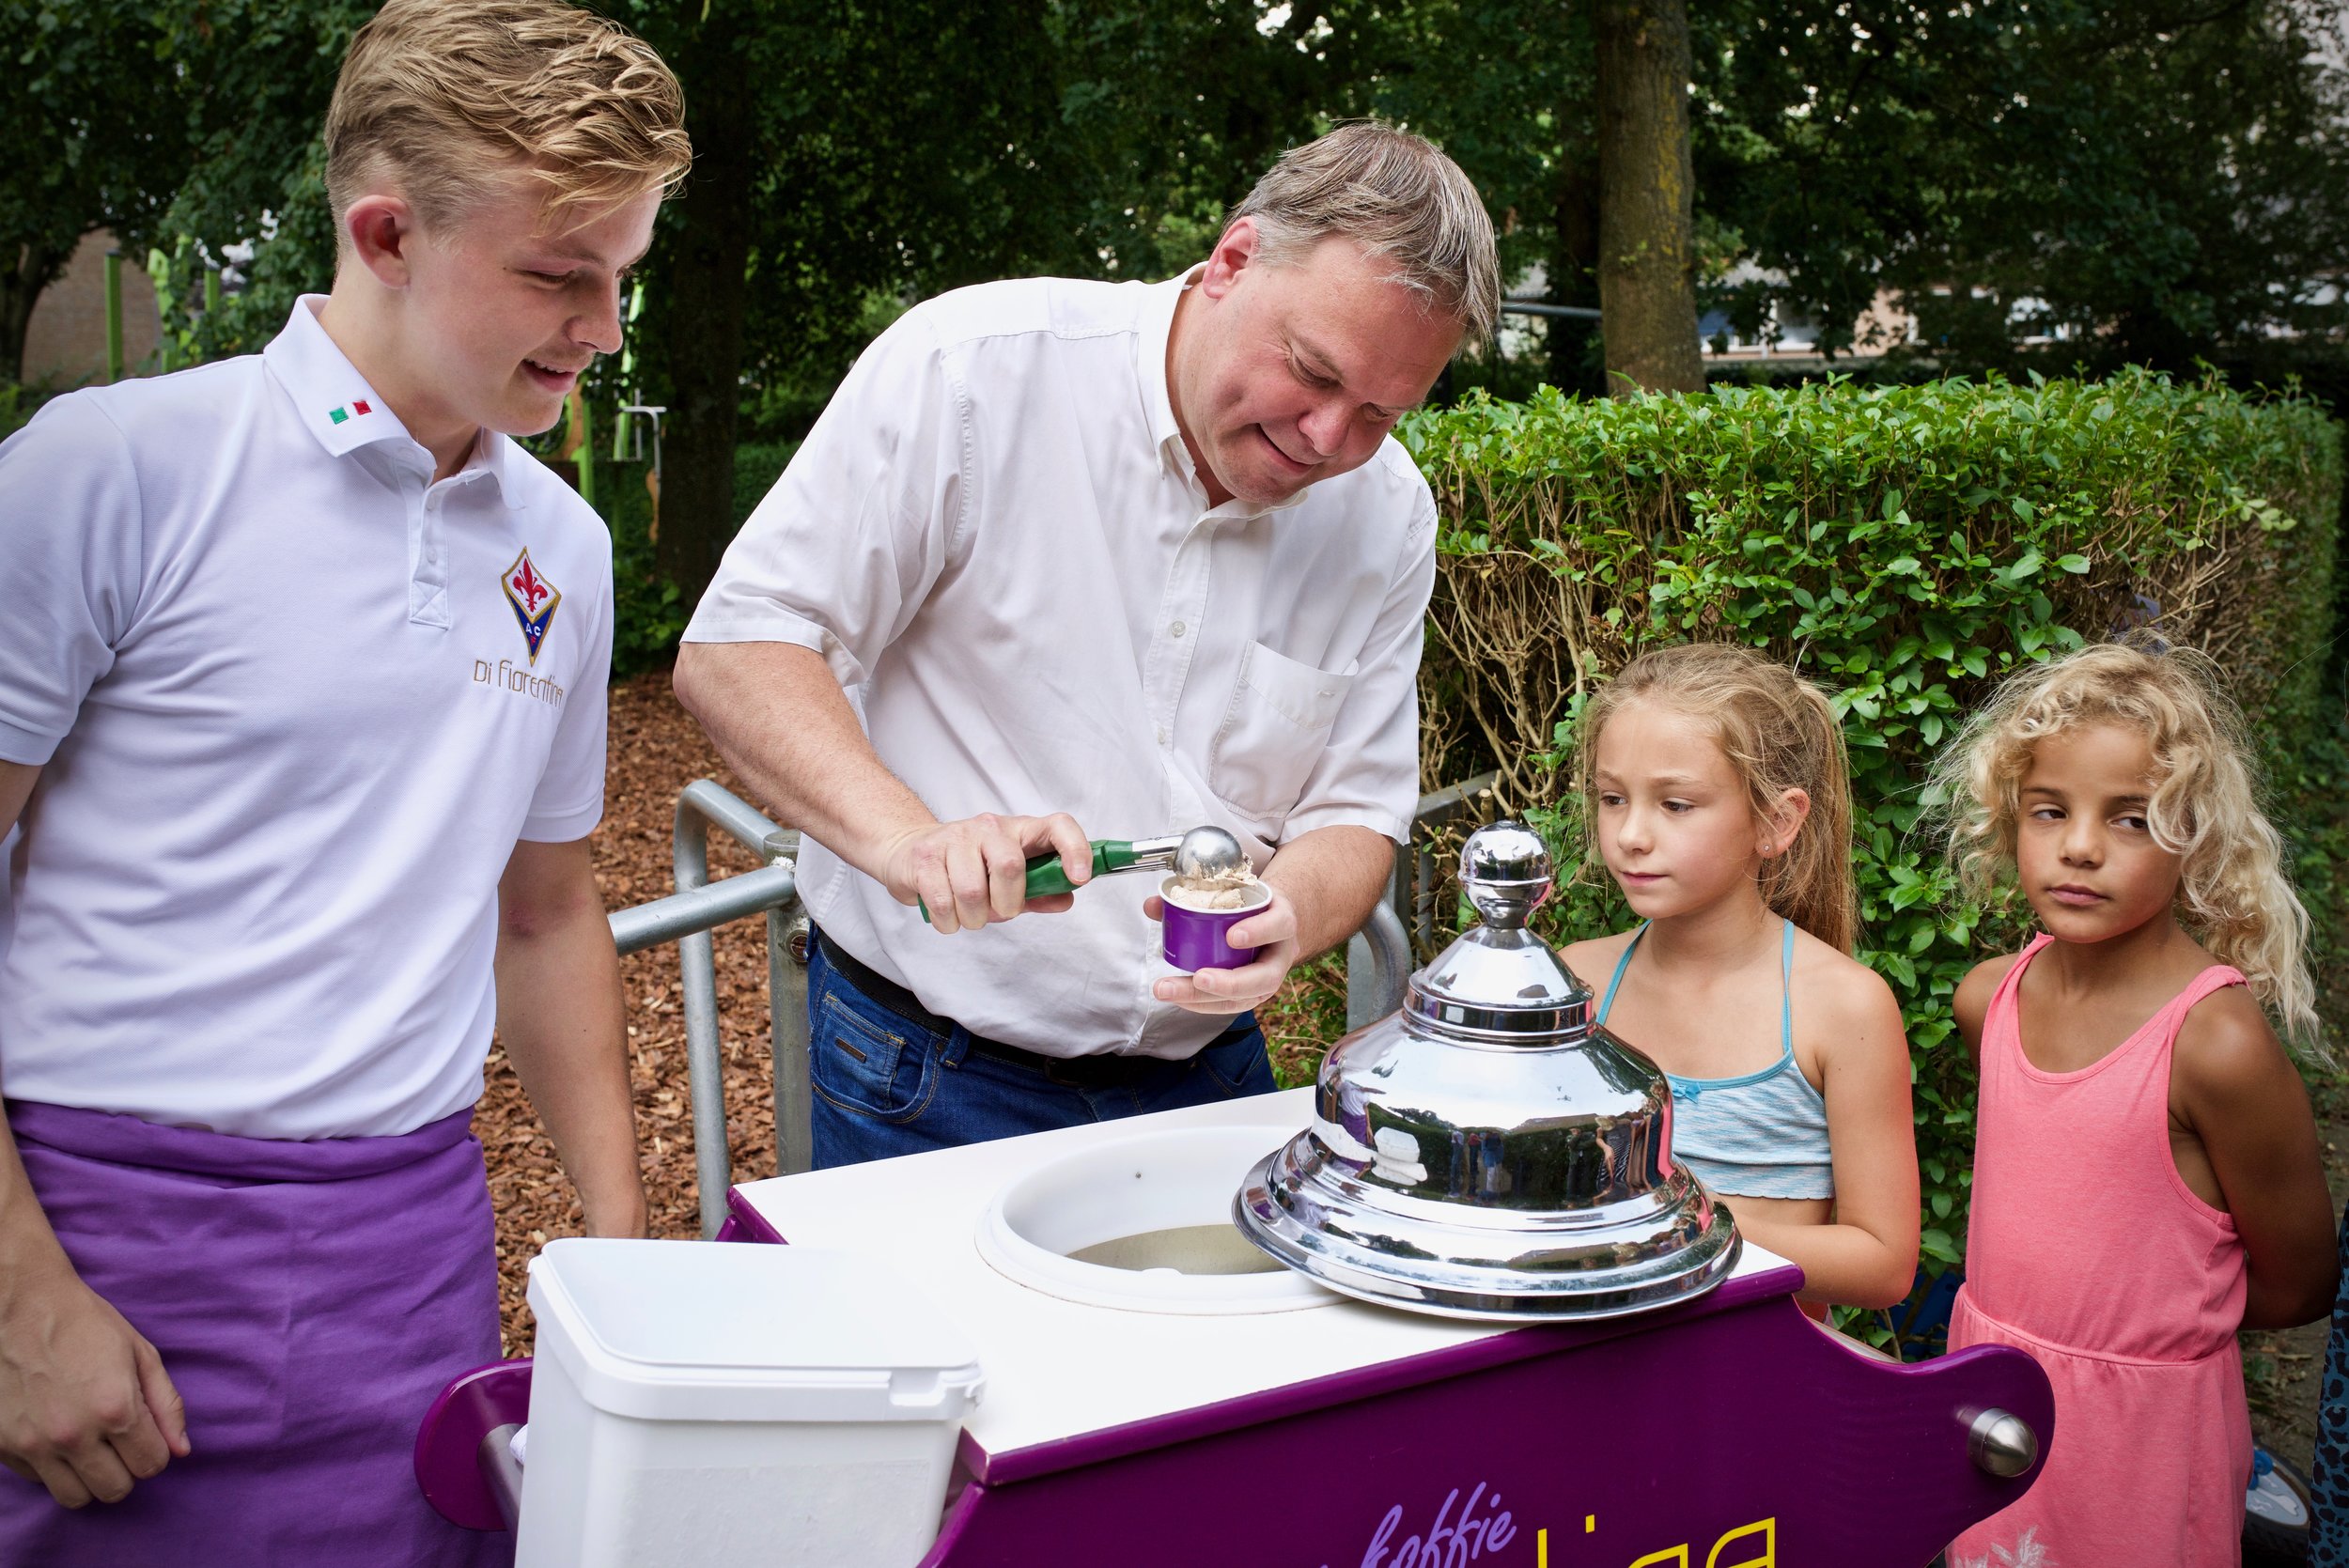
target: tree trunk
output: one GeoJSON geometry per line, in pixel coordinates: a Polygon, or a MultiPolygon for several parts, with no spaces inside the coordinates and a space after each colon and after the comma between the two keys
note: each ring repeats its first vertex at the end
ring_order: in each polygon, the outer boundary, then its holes
{"type": "Polygon", "coordinates": [[[1686,0],[1598,0],[1595,11],[1601,201],[1598,280],[1610,391],[1698,391],[1703,384],[1695,311],[1692,175],[1688,112],[1691,45],[1686,0]]]}
{"type": "Polygon", "coordinates": [[[749,219],[754,170],[752,91],[744,43],[735,19],[739,7],[715,7],[710,20],[681,58],[695,163],[678,207],[679,228],[668,256],[669,303],[663,325],[672,405],[664,427],[662,491],[659,503],[658,565],[690,605],[699,600],[730,538],[748,287],[749,219]]]}
{"type": "Polygon", "coordinates": [[[0,269],[0,377],[22,383],[23,378],[23,360],[31,316],[40,294],[64,270],[65,254],[37,244],[20,244],[15,267],[0,269]]]}
{"type": "MultiPolygon", "coordinates": [[[[1599,251],[1600,194],[1595,165],[1569,147],[1560,165],[1553,210],[1553,246],[1548,268],[1551,303],[1593,309],[1600,306],[1596,277],[1599,251]]],[[[1552,318],[1548,328],[1548,374],[1551,384],[1569,394],[1603,396],[1608,388],[1602,367],[1592,363],[1591,346],[1598,334],[1598,325],[1584,318],[1552,318]]]]}

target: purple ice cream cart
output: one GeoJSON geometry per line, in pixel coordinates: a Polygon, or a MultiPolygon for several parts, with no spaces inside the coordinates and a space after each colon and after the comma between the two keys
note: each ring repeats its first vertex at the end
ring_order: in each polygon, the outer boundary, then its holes
{"type": "Polygon", "coordinates": [[[417,1443],[419,1481],[444,1514],[474,1529],[516,1528],[521,1564],[809,1563],[832,1568],[1233,1564],[1287,1568],[1923,1568],[1959,1530],[2019,1498],[2056,1436],[2048,1380],[2024,1353],[1983,1346],[1912,1366],[1876,1357],[1803,1315],[1797,1268],[1736,1237],[1726,1214],[1669,1155],[1669,1091],[1645,1060],[1588,1022],[1587,995],[1523,924],[1549,885],[1538,841],[1488,827],[1473,838],[1464,880],[1486,921],[1415,977],[1408,1008],[1333,1049],[1315,1088],[737,1187],[724,1239],[785,1246],[560,1241],[532,1265],[539,1356],[462,1378],[433,1406],[417,1443]]]}

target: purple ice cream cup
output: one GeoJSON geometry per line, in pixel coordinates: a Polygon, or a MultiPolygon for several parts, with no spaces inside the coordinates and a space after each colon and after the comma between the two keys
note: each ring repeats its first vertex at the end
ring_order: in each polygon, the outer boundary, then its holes
{"type": "Polygon", "coordinates": [[[1262,912],[1271,902],[1270,891],[1260,883],[1245,885],[1252,901],[1245,908],[1224,910],[1199,910],[1179,905],[1173,894],[1176,877],[1170,877],[1161,881],[1163,955],[1170,966],[1185,971],[1242,967],[1255,959],[1256,948],[1233,946],[1225,939],[1236,924],[1262,912]]]}

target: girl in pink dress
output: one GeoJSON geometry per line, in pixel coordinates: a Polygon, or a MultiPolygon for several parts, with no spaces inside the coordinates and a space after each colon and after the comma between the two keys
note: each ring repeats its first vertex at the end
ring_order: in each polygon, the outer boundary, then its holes
{"type": "Polygon", "coordinates": [[[1949,1344],[2010,1343],[2035,1356],[2054,1384],[2056,1417],[2044,1470],[2021,1500],[1964,1534],[1951,1550],[1952,1568],[2195,1568],[2238,1562],[2251,1443],[2235,1330],[2307,1323],[2326,1312],[2338,1264],[2314,1124],[2301,1079],[2269,1026],[2314,1042],[2313,987],[2303,957],[2309,922],[2284,874],[2279,837],[2260,813],[2242,720],[2201,655],[2108,644],[2017,674],[1975,719],[1941,766],[1956,860],[1977,893],[2011,877],[2044,928],[2019,954],[1979,965],[1958,988],[1954,1012],[1982,1078],[1966,1281],[1952,1314],[1949,1344]]]}

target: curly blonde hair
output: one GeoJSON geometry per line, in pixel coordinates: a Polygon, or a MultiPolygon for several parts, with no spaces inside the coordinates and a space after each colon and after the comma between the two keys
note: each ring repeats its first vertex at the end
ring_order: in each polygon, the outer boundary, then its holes
{"type": "Polygon", "coordinates": [[[324,132],[328,196],[338,226],[350,203],[372,181],[386,178],[428,226],[458,220],[504,173],[521,172],[544,187],[544,231],[558,232],[587,223],[649,191],[675,192],[692,163],[681,86],[656,51],[618,24],[562,0],[391,0],[353,37],[331,100],[324,132]]]}
{"type": "Polygon", "coordinates": [[[1773,820],[1785,790],[1800,788],[1811,798],[1811,813],[1785,851],[1765,862],[1757,887],[1767,907],[1829,946],[1849,955],[1855,949],[1859,924],[1853,864],[1852,811],[1848,767],[1841,725],[1825,691],[1749,646],[1693,643],[1653,650],[1635,659],[1586,702],[1577,731],[1574,771],[1586,822],[1596,820],[1595,762],[1599,738],[1609,720],[1635,703],[1656,704],[1708,725],[1744,787],[1757,823],[1773,820]]]}
{"type": "Polygon", "coordinates": [[[2182,858],[2175,915],[2216,958],[2239,970],[2291,1039],[2314,1048],[2322,1034],[2306,953],[2311,924],[2284,870],[2284,842],[2262,811],[2248,729],[2215,660],[2196,650],[2128,641],[2098,644],[2015,673],[1971,719],[1937,762],[1929,796],[1946,824],[1951,858],[1968,894],[1983,896],[2015,874],[2021,789],[2039,742],[2077,727],[2117,725],[2143,736],[2154,756],[2147,820],[2156,845],[2182,858]]]}

